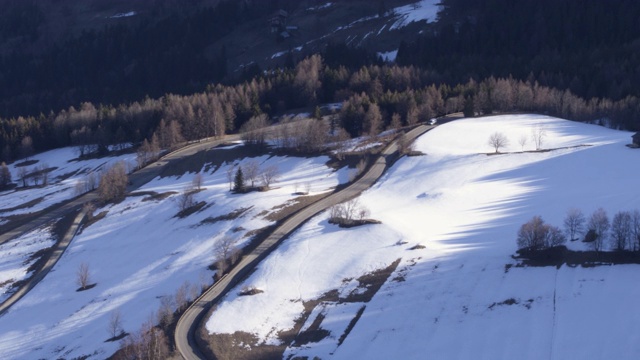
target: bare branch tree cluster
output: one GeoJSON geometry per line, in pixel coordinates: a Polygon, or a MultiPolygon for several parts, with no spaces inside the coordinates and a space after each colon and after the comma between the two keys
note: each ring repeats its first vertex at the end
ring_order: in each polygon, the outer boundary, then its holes
{"type": "Polygon", "coordinates": [[[214,248],[215,263],[218,271],[218,276],[220,276],[227,271],[228,268],[237,262],[240,254],[240,251],[237,246],[239,239],[229,236],[223,236],[216,244],[214,248]]]}
{"type": "Polygon", "coordinates": [[[125,196],[128,183],[128,177],[124,161],[120,161],[107,169],[101,176],[98,188],[98,192],[101,199],[106,202],[114,201],[115,202],[122,200],[125,196]]]}
{"type": "Polygon", "coordinates": [[[371,215],[369,209],[360,204],[358,198],[356,198],[340,204],[338,204],[330,208],[329,219],[331,223],[346,225],[352,224],[356,221],[361,221],[365,219],[371,215]]]}
{"type": "Polygon", "coordinates": [[[229,167],[227,174],[227,178],[229,181],[230,189],[235,192],[241,193],[246,191],[255,189],[258,182],[266,191],[276,181],[280,175],[280,172],[277,166],[271,165],[264,168],[261,168],[259,163],[254,158],[246,161],[240,166],[237,167],[234,178],[231,171],[236,167],[229,167]]]}
{"type": "Polygon", "coordinates": [[[519,249],[523,249],[537,251],[561,245],[565,243],[566,239],[559,228],[546,224],[540,216],[535,216],[530,220],[521,226],[517,235],[517,243],[519,249]]]}
{"type": "Polygon", "coordinates": [[[489,145],[495,149],[495,153],[498,153],[500,148],[506,147],[509,143],[508,139],[507,138],[503,133],[499,132],[494,132],[494,133],[490,135],[488,142],[489,145]]]}
{"type": "MultiPolygon", "coordinates": [[[[570,208],[566,213],[564,220],[564,232],[569,239],[573,241],[583,236],[583,240],[593,250],[597,252],[603,251],[606,247],[611,250],[620,251],[640,251],[640,210],[626,211],[618,211],[610,222],[607,212],[602,208],[598,208],[587,218],[580,209],[570,208]]],[[[540,230],[546,225],[538,215],[522,226],[518,236],[518,247],[538,250],[550,247],[538,239],[544,238],[539,235],[545,232],[540,230]]]]}

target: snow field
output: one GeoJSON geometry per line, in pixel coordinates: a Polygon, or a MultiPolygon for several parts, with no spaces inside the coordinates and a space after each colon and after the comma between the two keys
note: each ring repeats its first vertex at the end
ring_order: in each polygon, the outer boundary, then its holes
{"type": "Polygon", "coordinates": [[[194,173],[178,177],[156,178],[139,190],[177,193],[162,200],[145,200],[145,196],[132,196],[117,204],[98,209],[94,213],[108,212],[105,218],[83,229],[49,275],[4,315],[0,327],[0,358],[11,359],[63,357],[72,358],[91,354],[96,358],[107,358],[118,348],[118,342],[105,342],[109,337],[107,326],[112,312],[117,309],[121,312],[124,331],[133,332],[157,310],[163,297],[174,295],[177,289],[187,281],[195,288],[210,284],[214,273],[206,269],[214,260],[213,246],[224,236],[236,237],[241,247],[249,241],[245,233],[272,224],[259,213],[291,200],[297,183],[310,183],[312,195],[329,190],[347,179],[347,169],[335,171],[326,167],[327,157],[310,158],[276,157],[263,156],[255,159],[263,168],[275,164],[283,175],[272,186],[274,190],[237,195],[230,194],[226,174],[228,164],[222,166],[214,172],[203,173],[203,190],[195,194],[196,201],[204,201],[208,204],[202,211],[181,219],[175,217],[179,210],[176,200],[178,194],[191,185],[194,173]],[[90,290],[77,292],[76,273],[81,263],[88,263],[90,272],[90,283],[98,284],[90,290]],[[205,224],[201,220],[228,214],[240,208],[251,208],[238,219],[205,224]]]}
{"type": "MultiPolygon", "coordinates": [[[[320,312],[326,316],[319,327],[332,331],[326,339],[284,352],[289,355],[342,359],[436,358],[459,359],[559,359],[574,358],[597,359],[634,359],[640,356],[639,329],[634,303],[638,290],[637,265],[607,266],[592,268],[504,268],[514,262],[516,230],[534,215],[540,215],[549,223],[561,227],[566,210],[575,206],[587,214],[602,206],[612,215],[617,211],[637,208],[640,196],[636,183],[640,172],[635,166],[640,153],[624,146],[630,142],[630,133],[538,115],[508,115],[455,121],[440,126],[417,139],[416,148],[428,155],[401,159],[359,200],[381,224],[343,230],[327,224],[325,213],[310,220],[259,266],[257,271],[239,287],[254,286],[265,291],[259,295],[239,297],[232,291],[206,323],[209,333],[251,332],[267,344],[276,341],[270,334],[293,327],[293,320],[303,312],[294,300],[311,300],[328,291],[349,287],[343,281],[386,266],[401,257],[400,265],[370,302],[342,346],[337,340],[362,304],[322,304],[316,308],[303,327],[308,327],[320,312]],[[541,125],[546,133],[542,148],[555,150],[543,152],[523,152],[517,139],[541,125]],[[504,133],[510,142],[501,155],[486,155],[494,151],[488,144],[489,135],[497,131],[504,133]],[[415,245],[423,245],[424,249],[408,250],[415,245]]],[[[523,150],[535,150],[531,138],[523,150]]],[[[570,247],[580,249],[583,244],[575,241],[570,247]]]]}
{"type": "Polygon", "coordinates": [[[13,182],[19,185],[18,189],[0,192],[0,210],[13,208],[43,197],[40,202],[28,208],[10,211],[0,212],[0,219],[7,216],[28,213],[39,211],[55,204],[76,196],[74,188],[77,182],[84,180],[89,172],[98,172],[121,160],[133,165],[137,162],[135,153],[98,159],[93,159],[77,161],[69,161],[78,157],[74,147],[68,147],[49,151],[32,156],[29,160],[38,160],[35,164],[26,167],[30,172],[34,167],[45,165],[49,168],[57,168],[49,173],[49,185],[45,187],[33,188],[24,191],[19,188],[23,185],[18,176],[20,168],[14,165],[23,161],[18,161],[8,166],[13,178],[13,182]],[[73,175],[61,181],[62,176],[73,173],[73,175]]]}

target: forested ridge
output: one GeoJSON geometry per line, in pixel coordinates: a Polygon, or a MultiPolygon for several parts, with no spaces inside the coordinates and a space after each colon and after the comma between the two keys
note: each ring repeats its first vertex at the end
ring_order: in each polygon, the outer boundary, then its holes
{"type": "Polygon", "coordinates": [[[640,130],[640,103],[636,86],[640,62],[634,48],[638,45],[635,19],[640,19],[640,6],[629,0],[573,2],[567,0],[512,3],[506,0],[478,2],[466,0],[444,0],[439,23],[425,25],[425,31],[413,41],[401,41],[396,65],[385,65],[365,48],[356,48],[341,44],[328,44],[322,53],[296,61],[288,56],[286,67],[258,73],[252,79],[222,84],[217,80],[225,77],[224,48],[206,58],[198,51],[208,38],[219,36],[257,11],[266,12],[282,4],[264,1],[263,7],[247,8],[244,2],[222,2],[217,6],[186,14],[174,14],[159,21],[135,26],[121,25],[84,33],[31,61],[14,54],[2,57],[0,97],[0,109],[11,114],[21,107],[30,109],[0,119],[0,155],[2,161],[12,161],[31,152],[72,145],[89,145],[89,152],[106,152],[107,145],[127,142],[138,143],[178,132],[175,137],[190,140],[237,131],[252,118],[273,116],[286,110],[332,102],[343,102],[338,125],[352,136],[375,133],[386,128],[408,125],[446,113],[461,111],[470,116],[497,112],[532,111],[580,121],[595,121],[630,130],[640,130]],[[153,43],[157,37],[167,38],[159,45],[153,43]]]}
{"type": "Polygon", "coordinates": [[[443,9],[439,14],[439,23],[431,31],[425,32],[416,39],[404,42],[400,45],[397,62],[402,65],[413,65],[441,73],[449,81],[460,82],[472,77],[479,80],[490,76],[501,77],[511,76],[522,79],[532,76],[542,85],[568,90],[585,98],[602,97],[618,100],[630,95],[636,96],[640,95],[640,38],[640,3],[633,0],[588,0],[584,1],[562,0],[524,0],[520,1],[502,0],[443,0],[443,9]]]}

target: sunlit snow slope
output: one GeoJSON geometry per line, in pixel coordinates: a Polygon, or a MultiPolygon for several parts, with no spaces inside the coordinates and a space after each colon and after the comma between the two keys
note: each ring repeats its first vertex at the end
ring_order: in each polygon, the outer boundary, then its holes
{"type": "MultiPolygon", "coordinates": [[[[363,195],[359,201],[371,210],[371,217],[384,223],[343,230],[327,223],[327,214],[317,216],[283,244],[239,288],[252,285],[265,292],[251,296],[239,296],[233,290],[205,324],[210,333],[248,332],[255,335],[261,344],[279,344],[278,331],[292,328],[303,310],[302,303],[334,289],[345,295],[357,289],[353,279],[401,259],[399,266],[372,300],[362,304],[327,302],[317,305],[302,328],[307,328],[319,319],[321,328],[330,332],[321,340],[287,348],[285,355],[343,359],[431,358],[436,359],[635,359],[640,357],[640,314],[636,311],[640,288],[639,265],[623,265],[588,268],[506,268],[516,250],[516,233],[521,224],[540,214],[547,222],[560,227],[567,208],[577,207],[587,214],[602,206],[611,216],[618,211],[640,208],[640,191],[638,187],[640,150],[629,149],[630,133],[543,116],[531,115],[512,115],[461,120],[442,125],[419,138],[415,147],[428,155],[401,159],[374,188],[363,195]],[[501,155],[486,155],[494,151],[488,144],[489,135],[497,131],[504,133],[510,142],[501,155]],[[541,148],[554,150],[546,152],[526,152],[535,149],[530,134],[539,125],[547,133],[541,148]],[[340,346],[339,341],[363,305],[366,309],[340,346]],[[519,138],[528,138],[522,152],[519,138]],[[424,249],[409,250],[420,243],[424,249]]],[[[581,248],[580,241],[567,246],[581,248]]]]}

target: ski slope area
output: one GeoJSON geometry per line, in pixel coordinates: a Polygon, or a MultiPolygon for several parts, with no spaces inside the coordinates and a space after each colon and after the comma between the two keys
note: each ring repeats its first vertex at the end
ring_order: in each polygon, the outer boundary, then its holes
{"type": "MultiPolygon", "coordinates": [[[[262,167],[276,166],[281,174],[270,191],[241,194],[230,194],[226,171],[235,164],[226,163],[217,168],[205,164],[201,172],[203,176],[202,190],[195,194],[195,201],[207,203],[200,211],[183,218],[177,217],[179,193],[191,186],[194,173],[154,179],[137,192],[144,194],[158,193],[164,196],[154,197],[150,195],[130,196],[120,203],[96,209],[95,214],[107,213],[102,219],[82,229],[50,274],[3,316],[0,322],[0,359],[74,358],[88,356],[92,359],[105,359],[118,350],[119,342],[106,342],[111,336],[107,328],[112,313],[117,310],[121,313],[123,331],[130,333],[136,332],[147,319],[157,324],[155,314],[164,298],[173,298],[178,288],[184,287],[189,298],[195,298],[201,287],[210,285],[215,272],[207,269],[215,260],[214,246],[224,237],[236,237],[241,248],[250,241],[252,231],[271,225],[273,221],[265,218],[266,214],[274,212],[275,207],[287,203],[299,195],[293,194],[309,185],[310,195],[330,191],[339,184],[347,181],[349,174],[347,168],[336,171],[326,166],[329,157],[306,158],[266,156],[251,158],[262,167]],[[77,292],[76,274],[82,263],[86,263],[89,267],[91,289],[77,292]],[[240,209],[240,216],[221,219],[240,209]]],[[[37,234],[18,239],[30,242],[37,234]]],[[[237,160],[236,165],[250,159],[237,160]]]]}
{"type": "MultiPolygon", "coordinates": [[[[246,349],[262,346],[285,346],[284,357],[295,356],[328,359],[387,359],[391,358],[482,359],[637,359],[640,355],[640,322],[634,305],[640,293],[637,264],[594,267],[508,267],[517,248],[515,238],[519,227],[535,215],[541,215],[547,223],[561,227],[566,210],[575,206],[588,215],[600,206],[610,214],[639,207],[640,191],[637,187],[639,151],[627,148],[631,133],[539,115],[508,115],[455,121],[442,125],[417,139],[416,148],[428,155],[401,159],[359,200],[381,224],[342,229],[328,223],[326,213],[313,218],[264,261],[253,274],[226,297],[205,324],[209,334],[249,333],[256,341],[238,345],[246,349]],[[292,329],[312,300],[318,300],[298,331],[314,329],[323,335],[300,343],[284,342],[279,334],[292,329]],[[372,299],[357,300],[367,290],[360,278],[400,260],[372,299]],[[546,134],[541,148],[552,151],[535,152],[531,138],[523,149],[517,140],[541,125],[546,134]],[[497,156],[487,140],[496,130],[505,134],[510,143],[497,156]],[[255,288],[264,292],[249,296],[239,296],[242,288],[255,288]]],[[[580,250],[582,242],[570,242],[567,246],[580,250]]]]}

